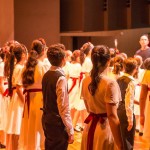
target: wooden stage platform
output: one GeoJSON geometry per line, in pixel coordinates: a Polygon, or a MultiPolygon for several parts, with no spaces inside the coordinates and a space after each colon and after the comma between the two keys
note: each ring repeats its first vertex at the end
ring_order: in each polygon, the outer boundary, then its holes
{"type": "MultiPolygon", "coordinates": [[[[134,150],[150,150],[149,147],[150,147],[146,140],[143,139],[141,135],[140,137],[137,132],[136,134],[135,137],[135,143],[134,150]]],[[[74,143],[69,145],[68,150],[80,150],[80,146],[81,142],[82,134],[81,132],[75,132],[75,139],[74,143]]]]}

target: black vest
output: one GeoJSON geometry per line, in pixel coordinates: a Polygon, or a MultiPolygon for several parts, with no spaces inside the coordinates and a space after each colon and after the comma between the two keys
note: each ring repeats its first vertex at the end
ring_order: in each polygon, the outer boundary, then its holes
{"type": "Polygon", "coordinates": [[[119,108],[117,109],[125,109],[125,100],[126,90],[128,86],[128,85],[131,80],[130,78],[126,76],[121,76],[123,77],[118,78],[117,81],[119,85],[121,93],[122,101],[119,102],[119,108]]]}
{"type": "Polygon", "coordinates": [[[60,117],[57,105],[57,100],[56,89],[56,85],[59,78],[59,77],[64,76],[61,72],[57,71],[49,71],[51,70],[47,71],[43,77],[42,81],[42,85],[43,101],[43,115],[45,119],[44,120],[49,123],[55,125],[61,125],[63,124],[62,121],[61,117],[60,117]]]}

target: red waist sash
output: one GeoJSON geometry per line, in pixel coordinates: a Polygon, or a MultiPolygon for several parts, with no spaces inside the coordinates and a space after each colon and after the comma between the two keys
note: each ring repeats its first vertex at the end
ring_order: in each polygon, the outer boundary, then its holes
{"type": "Polygon", "coordinates": [[[10,93],[8,87],[3,94],[3,96],[9,97],[8,96],[12,97],[13,92],[16,88],[17,87],[12,87],[12,93],[10,93]]]}
{"type": "Polygon", "coordinates": [[[23,94],[25,94],[25,105],[27,103],[28,111],[28,115],[29,117],[29,113],[30,103],[30,93],[33,92],[41,92],[43,90],[41,89],[24,89],[23,94]]]}
{"type": "Polygon", "coordinates": [[[69,89],[68,93],[70,93],[75,86],[78,79],[79,78],[69,77],[71,78],[73,83],[72,84],[71,88],[69,89]]]}
{"type": "Polygon", "coordinates": [[[87,141],[87,150],[93,150],[93,143],[94,135],[97,123],[98,123],[98,120],[102,125],[105,121],[104,117],[107,117],[107,114],[106,113],[100,114],[98,114],[90,113],[88,117],[85,119],[84,123],[88,124],[91,120],[92,121],[91,125],[89,129],[87,141]]]}
{"type": "Polygon", "coordinates": [[[83,78],[83,76],[85,73],[86,72],[81,72],[80,75],[79,85],[79,87],[83,78]]]}

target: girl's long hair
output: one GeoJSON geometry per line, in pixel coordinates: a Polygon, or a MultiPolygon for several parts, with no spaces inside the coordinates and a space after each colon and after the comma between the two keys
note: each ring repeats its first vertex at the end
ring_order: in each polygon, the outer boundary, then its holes
{"type": "Polygon", "coordinates": [[[91,58],[93,66],[92,70],[91,71],[91,80],[92,78],[91,82],[88,87],[89,91],[92,94],[90,95],[94,95],[98,86],[98,85],[100,81],[100,74],[104,71],[107,66],[106,63],[107,65],[107,63],[110,59],[110,55],[109,48],[107,46],[101,45],[97,45],[99,46],[95,46],[92,51],[91,58]]]}
{"type": "Polygon", "coordinates": [[[38,56],[37,52],[35,50],[31,50],[29,54],[28,61],[27,61],[25,69],[22,75],[22,79],[23,85],[25,88],[33,84],[34,82],[34,76],[35,68],[38,62],[37,58],[38,56]]]}

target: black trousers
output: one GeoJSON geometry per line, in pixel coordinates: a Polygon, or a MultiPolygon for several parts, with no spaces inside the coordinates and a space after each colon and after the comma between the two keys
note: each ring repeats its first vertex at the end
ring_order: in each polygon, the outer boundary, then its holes
{"type": "Polygon", "coordinates": [[[68,135],[65,129],[64,124],[63,126],[55,124],[48,123],[48,122],[44,120],[48,120],[46,119],[48,118],[42,117],[42,124],[45,136],[45,150],[67,150],[68,146],[68,135]]]}
{"type": "Polygon", "coordinates": [[[129,131],[127,130],[128,124],[126,113],[126,111],[122,109],[121,109],[119,110],[118,111],[118,115],[120,122],[121,132],[124,146],[125,150],[133,150],[134,144],[135,129],[136,123],[134,113],[133,116],[133,126],[131,130],[129,131]]]}

